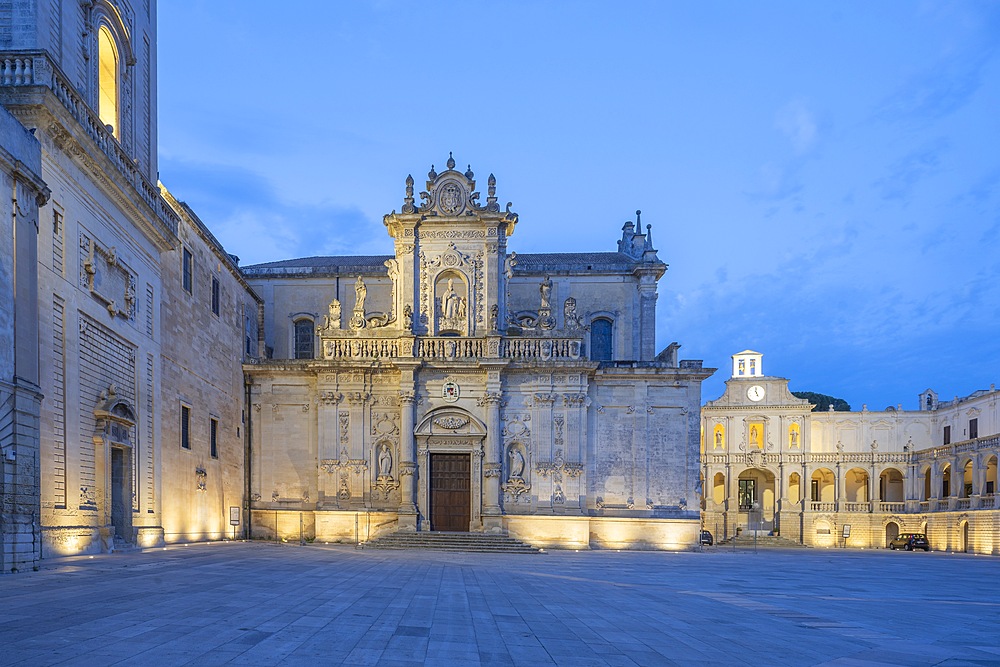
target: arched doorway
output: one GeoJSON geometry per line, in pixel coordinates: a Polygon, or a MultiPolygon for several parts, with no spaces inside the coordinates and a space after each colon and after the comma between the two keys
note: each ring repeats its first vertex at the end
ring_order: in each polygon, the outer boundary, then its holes
{"type": "Polygon", "coordinates": [[[961,524],[959,529],[960,551],[967,553],[971,552],[969,522],[964,520],[961,524]]]}
{"type": "Polygon", "coordinates": [[[135,412],[130,402],[117,394],[116,386],[111,385],[106,392],[102,392],[99,403],[94,410],[97,426],[94,442],[97,453],[95,459],[98,482],[103,487],[98,494],[98,508],[102,523],[108,527],[109,549],[115,543],[122,545],[135,543],[132,515],[138,509],[136,502],[138,485],[135,476],[135,427],[137,420],[135,412]]]}
{"type": "MultiPolygon", "coordinates": [[[[418,507],[421,530],[466,532],[483,530],[483,446],[486,435],[486,426],[482,421],[460,408],[449,406],[432,411],[423,417],[415,430],[418,449],[418,507]]],[[[525,464],[522,469],[531,470],[525,464]]],[[[525,491],[531,487],[525,484],[525,491]]]]}
{"type": "Polygon", "coordinates": [[[745,526],[747,531],[752,530],[768,533],[775,529],[775,475],[768,469],[749,468],[740,473],[738,480],[738,491],[739,525],[745,526]]]}
{"type": "Polygon", "coordinates": [[[893,521],[889,521],[885,527],[885,541],[884,545],[887,549],[890,543],[890,542],[899,536],[899,525],[893,521]]]}

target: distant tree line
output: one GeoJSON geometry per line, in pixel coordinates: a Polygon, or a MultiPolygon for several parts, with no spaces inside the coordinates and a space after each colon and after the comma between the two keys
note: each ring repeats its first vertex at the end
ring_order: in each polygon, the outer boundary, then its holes
{"type": "Polygon", "coordinates": [[[798,398],[807,400],[814,405],[811,411],[822,412],[830,411],[831,404],[834,411],[850,411],[851,407],[845,400],[827,395],[811,392],[796,391],[791,393],[798,398]]]}

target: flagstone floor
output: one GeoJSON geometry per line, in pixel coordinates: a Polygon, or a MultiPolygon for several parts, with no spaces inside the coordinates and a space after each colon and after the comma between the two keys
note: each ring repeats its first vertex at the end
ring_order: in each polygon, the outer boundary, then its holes
{"type": "Polygon", "coordinates": [[[552,551],[534,556],[364,551],[342,546],[221,543],[173,547],[139,553],[45,561],[41,571],[0,576],[0,663],[4,665],[298,665],[693,665],[698,664],[863,665],[1000,664],[1000,559],[959,554],[800,549],[738,552],[712,547],[700,553],[552,551]]]}

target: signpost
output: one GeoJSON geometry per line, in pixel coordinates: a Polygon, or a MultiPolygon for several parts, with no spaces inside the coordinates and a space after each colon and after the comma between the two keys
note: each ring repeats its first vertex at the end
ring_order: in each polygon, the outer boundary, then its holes
{"type": "Polygon", "coordinates": [[[236,506],[230,506],[230,525],[233,526],[233,539],[236,540],[237,528],[241,522],[240,514],[241,515],[240,507],[236,506]]]}

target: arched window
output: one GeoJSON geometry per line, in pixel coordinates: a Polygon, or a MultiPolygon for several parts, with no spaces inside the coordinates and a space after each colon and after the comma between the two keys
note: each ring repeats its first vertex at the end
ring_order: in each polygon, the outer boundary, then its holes
{"type": "Polygon", "coordinates": [[[591,346],[591,352],[590,356],[591,360],[604,361],[613,359],[613,341],[612,337],[613,324],[610,320],[604,319],[594,319],[591,324],[591,332],[590,336],[591,346]]]}
{"type": "Polygon", "coordinates": [[[102,123],[111,127],[115,137],[120,139],[119,122],[119,53],[113,36],[107,25],[101,25],[98,34],[98,114],[102,123]]]}
{"type": "Polygon", "coordinates": [[[294,359],[310,359],[314,358],[314,345],[313,322],[308,319],[301,319],[294,322],[294,359]]]}

